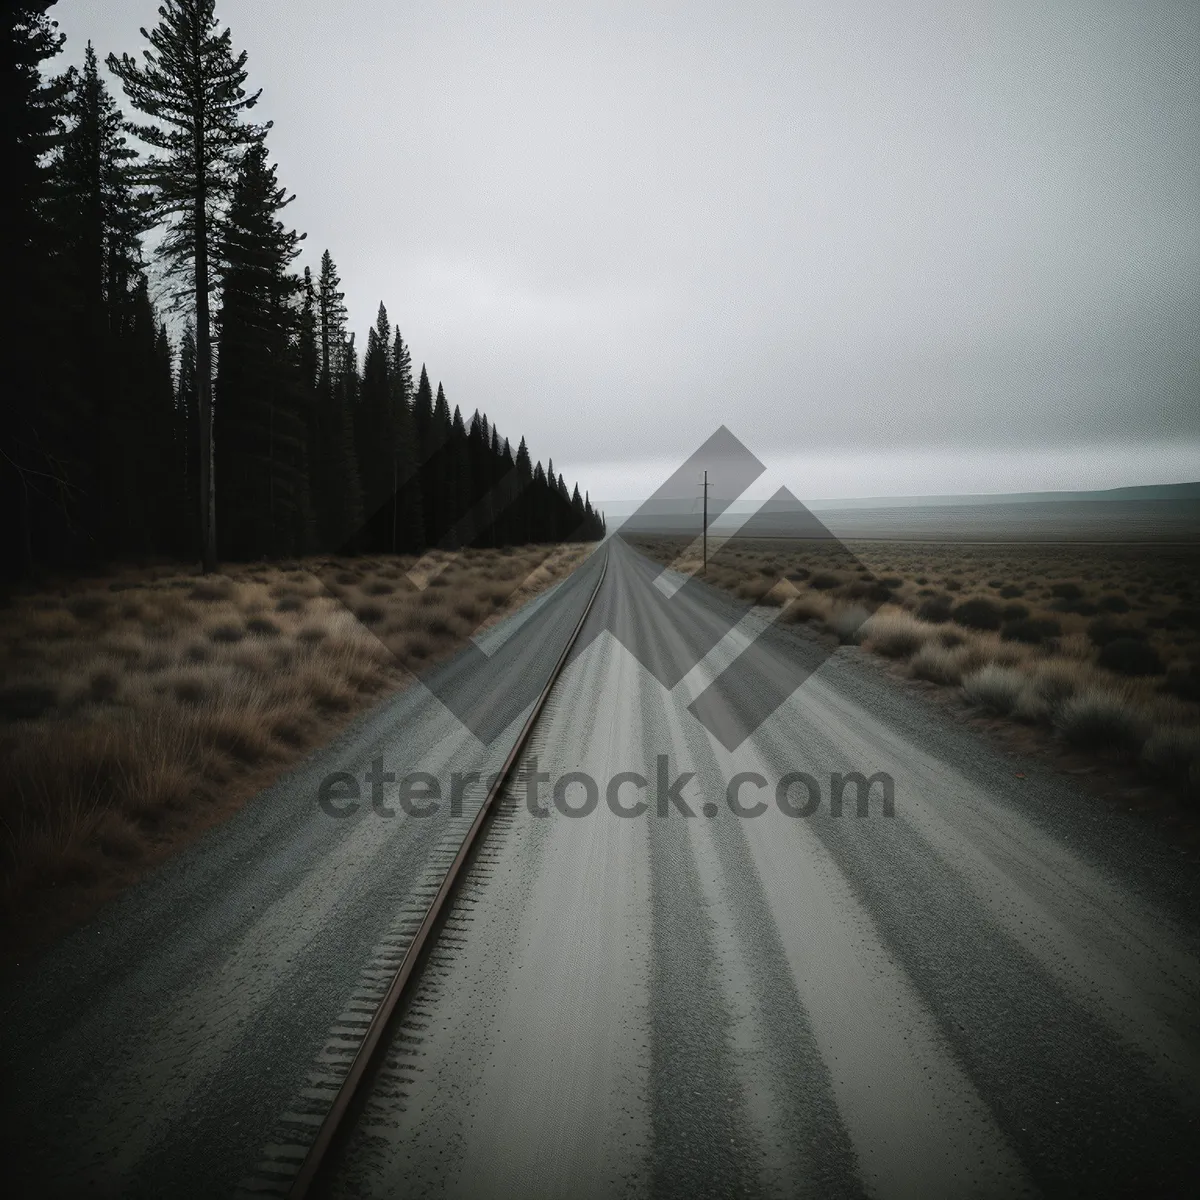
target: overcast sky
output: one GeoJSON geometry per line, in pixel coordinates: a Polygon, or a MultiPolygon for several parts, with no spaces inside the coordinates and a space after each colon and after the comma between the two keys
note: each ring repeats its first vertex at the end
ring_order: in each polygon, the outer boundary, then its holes
{"type": "MultiPolygon", "coordinates": [[[[328,247],[339,267],[360,345],[382,299],[414,352],[466,414],[479,407],[599,498],[639,500],[723,422],[802,498],[1096,487],[1200,479],[1200,7],[1194,0],[842,3],[581,3],[226,0],[216,10],[248,57],[282,182],[299,196],[287,214],[308,236],[306,262],[328,247]]],[[[99,52],[142,49],[138,27],[156,21],[157,0],[62,0],[50,11],[69,38],[64,65],[92,38],[99,52]]]]}

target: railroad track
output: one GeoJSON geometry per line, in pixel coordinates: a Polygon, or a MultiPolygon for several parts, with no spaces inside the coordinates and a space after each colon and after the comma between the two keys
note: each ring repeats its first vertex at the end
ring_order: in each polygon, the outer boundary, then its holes
{"type": "Polygon", "coordinates": [[[417,968],[435,941],[440,918],[500,797],[515,771],[550,694],[563,669],[592,608],[604,580],[608,566],[607,551],[600,575],[583,611],[551,673],[468,830],[371,1019],[349,1068],[287,1194],[290,1200],[299,1200],[310,1195],[333,1156],[332,1152],[352,1127],[350,1109],[387,1042],[386,1035],[395,1014],[417,977],[417,968]]]}

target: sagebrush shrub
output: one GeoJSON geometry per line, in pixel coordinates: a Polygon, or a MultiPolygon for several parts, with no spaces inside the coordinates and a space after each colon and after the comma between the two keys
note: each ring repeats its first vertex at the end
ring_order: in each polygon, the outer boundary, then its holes
{"type": "Polygon", "coordinates": [[[1128,676],[1151,676],[1164,674],[1165,668],[1157,651],[1142,639],[1123,637],[1111,641],[1100,650],[1097,661],[1101,667],[1128,676]]]}
{"type": "Polygon", "coordinates": [[[940,624],[950,621],[953,605],[949,597],[944,596],[932,595],[918,606],[917,615],[920,619],[931,623],[940,624]]]}
{"type": "Polygon", "coordinates": [[[877,613],[864,623],[862,633],[864,640],[868,640],[871,647],[885,656],[898,658],[907,657],[919,649],[929,638],[931,631],[906,613],[877,613]]]}
{"type": "Polygon", "coordinates": [[[1001,625],[1001,608],[994,602],[984,598],[973,598],[958,605],[952,610],[951,617],[957,623],[966,627],[982,630],[998,630],[1001,625]]]}
{"type": "Polygon", "coordinates": [[[1050,619],[1036,619],[1024,618],[1005,622],[1000,634],[1003,640],[1021,642],[1026,644],[1037,645],[1048,639],[1060,636],[1062,632],[1060,622],[1050,619]]]}
{"type": "Polygon", "coordinates": [[[1061,581],[1052,584],[1050,588],[1051,595],[1057,598],[1070,601],[1082,598],[1084,592],[1078,583],[1071,581],[1061,581]]]}
{"type": "Polygon", "coordinates": [[[1130,749],[1138,744],[1142,736],[1142,723],[1129,700],[1123,693],[1114,689],[1093,686],[1081,690],[1063,702],[1055,718],[1055,723],[1064,739],[1075,747],[1092,750],[1115,749],[1130,749]]]}

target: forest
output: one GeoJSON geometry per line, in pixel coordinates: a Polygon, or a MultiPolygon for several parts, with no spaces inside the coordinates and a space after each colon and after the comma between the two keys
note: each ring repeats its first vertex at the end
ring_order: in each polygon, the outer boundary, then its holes
{"type": "Polygon", "coordinates": [[[515,447],[478,408],[467,418],[422,366],[415,379],[410,348],[382,304],[361,350],[348,326],[342,281],[329,249],[314,266],[299,264],[305,235],[289,227],[283,213],[294,198],[280,182],[268,148],[270,124],[251,121],[260,93],[247,91],[247,58],[216,20],[213,0],[166,0],[137,55],[110,55],[103,67],[89,43],[81,67],[52,70],[64,42],[44,0],[6,4],[3,57],[3,262],[11,288],[3,335],[7,382],[0,420],[0,491],[4,514],[0,571],[11,581],[43,571],[158,558],[200,562],[208,572],[221,560],[273,559],[314,553],[373,554],[599,539],[605,533],[603,516],[548,463],[534,462],[522,436],[515,447]],[[127,117],[116,99],[119,87],[139,121],[127,117]]]}

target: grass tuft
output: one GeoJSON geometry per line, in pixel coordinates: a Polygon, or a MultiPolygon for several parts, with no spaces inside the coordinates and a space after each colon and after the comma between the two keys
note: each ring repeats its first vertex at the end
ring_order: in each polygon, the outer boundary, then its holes
{"type": "Polygon", "coordinates": [[[870,649],[891,658],[907,658],[921,648],[934,632],[928,625],[903,612],[890,611],[876,613],[865,622],[862,628],[862,638],[870,649]]]}
{"type": "Polygon", "coordinates": [[[1025,686],[1026,677],[1019,670],[991,663],[963,678],[963,689],[968,699],[1000,714],[1012,713],[1025,686]]]}
{"type": "Polygon", "coordinates": [[[1136,747],[1143,735],[1142,723],[1127,695],[1119,689],[1090,685],[1064,701],[1057,713],[1055,723],[1064,739],[1072,746],[1088,750],[1129,749],[1136,747]]]}
{"type": "Polygon", "coordinates": [[[969,661],[969,656],[959,647],[947,647],[938,640],[931,639],[921,646],[911,659],[910,666],[911,673],[918,678],[944,685],[955,685],[961,682],[964,670],[969,661]]]}

